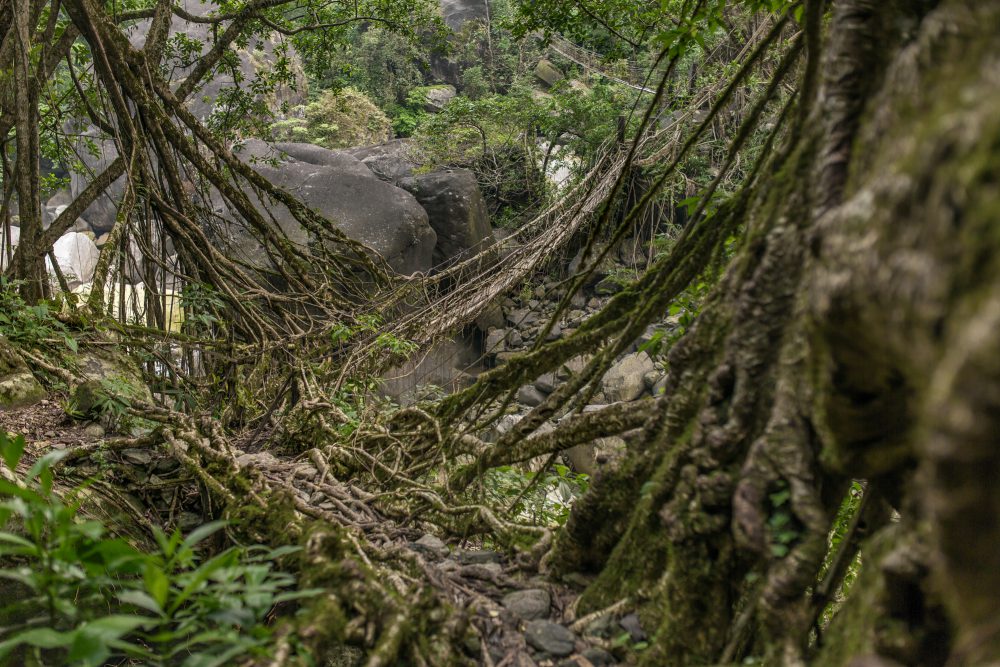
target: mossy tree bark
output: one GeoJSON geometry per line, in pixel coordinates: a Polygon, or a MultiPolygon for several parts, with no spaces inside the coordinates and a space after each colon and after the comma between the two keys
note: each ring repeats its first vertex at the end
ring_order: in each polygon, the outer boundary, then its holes
{"type": "Polygon", "coordinates": [[[576,508],[551,560],[565,570],[592,570],[597,576],[581,600],[581,612],[594,611],[628,595],[656,636],[643,664],[713,664],[751,654],[765,656],[769,664],[821,661],[844,665],[847,636],[859,653],[876,652],[911,664],[978,664],[1000,657],[998,525],[1000,454],[995,441],[1000,390],[1000,272],[996,218],[1000,211],[1000,87],[1000,6],[968,0],[915,3],[841,0],[825,22],[820,2],[806,3],[807,64],[788,143],[770,165],[772,175],[748,194],[742,247],[693,328],[671,353],[667,406],[648,440],[617,471],[595,481],[592,491],[576,508]],[[838,640],[811,644],[809,635],[826,600],[818,593],[831,523],[852,478],[868,479],[873,510],[863,517],[873,548],[865,561],[866,597],[889,620],[911,614],[906,623],[885,623],[848,605],[831,627],[838,640]],[[795,540],[777,547],[772,522],[786,496],[795,540]],[[890,522],[888,506],[900,511],[901,523],[890,522]]]}

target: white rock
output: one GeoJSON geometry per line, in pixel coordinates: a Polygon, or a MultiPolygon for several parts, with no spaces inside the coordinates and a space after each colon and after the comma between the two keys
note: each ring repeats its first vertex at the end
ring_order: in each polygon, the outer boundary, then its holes
{"type": "MultiPolygon", "coordinates": [[[[57,240],[53,247],[53,253],[60,269],[69,284],[71,289],[81,284],[86,283],[92,280],[100,252],[93,240],[83,233],[77,232],[68,232],[57,240]]],[[[50,273],[54,273],[50,260],[47,260],[50,273]]]]}

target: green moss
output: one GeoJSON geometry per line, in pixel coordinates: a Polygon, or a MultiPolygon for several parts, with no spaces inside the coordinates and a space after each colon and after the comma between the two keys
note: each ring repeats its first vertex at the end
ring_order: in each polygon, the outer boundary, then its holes
{"type": "Polygon", "coordinates": [[[5,338],[0,337],[0,410],[11,409],[33,404],[44,398],[46,394],[45,390],[33,375],[15,349],[5,338]]]}

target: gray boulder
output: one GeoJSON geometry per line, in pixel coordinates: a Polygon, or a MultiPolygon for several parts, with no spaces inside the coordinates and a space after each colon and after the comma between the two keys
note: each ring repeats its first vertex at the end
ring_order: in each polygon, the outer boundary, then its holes
{"type": "Polygon", "coordinates": [[[517,617],[523,620],[534,620],[546,617],[550,611],[551,601],[549,593],[543,589],[530,589],[512,592],[503,597],[502,605],[517,617]]]}
{"type": "Polygon", "coordinates": [[[655,370],[655,365],[648,355],[644,351],[627,355],[609,369],[602,379],[601,390],[609,402],[630,401],[640,397],[646,390],[644,378],[646,374],[655,370]]]}
{"type": "Polygon", "coordinates": [[[576,638],[572,632],[559,624],[544,620],[535,620],[528,623],[525,632],[525,638],[528,644],[536,649],[557,657],[567,656],[574,651],[576,638]]]}
{"type": "Polygon", "coordinates": [[[413,176],[415,169],[419,166],[412,154],[411,142],[407,139],[396,139],[385,143],[369,146],[347,149],[343,151],[356,158],[379,178],[395,184],[401,179],[413,176]]]}
{"type": "Polygon", "coordinates": [[[0,411],[12,409],[29,405],[36,403],[45,397],[46,392],[32,373],[16,350],[4,337],[0,336],[0,411]]]}
{"type": "Polygon", "coordinates": [[[430,226],[437,233],[437,244],[434,250],[434,264],[438,265],[463,259],[492,245],[494,241],[486,205],[475,177],[471,170],[455,169],[435,172],[403,179],[398,184],[413,195],[426,212],[430,226]]]}
{"type": "Polygon", "coordinates": [[[538,62],[534,71],[535,76],[547,87],[551,87],[565,78],[564,73],[550,61],[546,59],[543,59],[538,62]]]}
{"type": "Polygon", "coordinates": [[[152,403],[152,395],[135,361],[125,353],[114,349],[95,347],[80,350],[78,364],[83,381],[71,389],[70,398],[76,412],[82,415],[94,418],[105,417],[98,410],[104,396],[112,396],[128,404],[137,403],[152,403]]]}
{"type": "MultiPolygon", "coordinates": [[[[411,194],[375,177],[358,159],[346,153],[306,144],[277,144],[272,151],[263,141],[250,140],[239,154],[241,158],[251,163],[257,172],[329,220],[349,237],[378,252],[396,272],[407,274],[430,270],[436,235],[427,222],[427,214],[411,194]],[[277,165],[269,160],[277,158],[277,165]]],[[[230,229],[222,236],[230,247],[253,265],[264,268],[267,261],[265,249],[243,229],[230,229]]],[[[295,243],[306,245],[312,240],[283,204],[257,202],[259,209],[269,211],[287,236],[295,243]]]]}
{"type": "Polygon", "coordinates": [[[453,30],[459,30],[465,22],[475,20],[485,20],[489,14],[489,8],[486,0],[440,0],[441,12],[447,26],[453,30]]]}
{"type": "MultiPolygon", "coordinates": [[[[245,45],[234,50],[239,65],[236,72],[227,67],[221,68],[189,96],[186,106],[191,113],[202,120],[207,119],[227,97],[223,92],[237,85],[237,79],[241,80],[240,86],[246,90],[259,74],[266,73],[277,60],[275,49],[284,38],[278,34],[264,39],[253,38],[245,45]]],[[[86,124],[71,129],[80,134],[77,153],[89,169],[83,173],[71,172],[69,194],[75,199],[90,183],[86,173],[100,173],[116,158],[117,152],[113,142],[105,138],[97,128],[86,124]],[[96,154],[92,154],[86,147],[89,140],[96,147],[96,154]]],[[[191,73],[193,63],[212,48],[214,27],[211,23],[190,22],[175,15],[171,18],[170,38],[185,37],[185,45],[201,44],[200,54],[179,53],[168,58],[164,65],[174,81],[181,81],[191,73]]],[[[124,188],[124,179],[120,178],[81,215],[97,236],[110,230],[114,224],[117,205],[124,188]]],[[[270,109],[279,110],[283,104],[296,105],[305,102],[307,85],[295,49],[289,48],[290,67],[298,80],[297,91],[282,85],[264,100],[270,109]]],[[[132,46],[139,48],[144,46],[151,20],[145,19],[137,22],[126,31],[132,46]]],[[[215,3],[202,0],[186,0],[183,7],[192,14],[202,16],[219,9],[215,3]]]]}
{"type": "Polygon", "coordinates": [[[546,398],[545,394],[540,391],[533,385],[525,385],[520,388],[517,393],[517,401],[530,407],[535,407],[542,404],[546,398]]]}
{"type": "Polygon", "coordinates": [[[424,110],[429,113],[436,113],[441,111],[457,94],[456,88],[449,84],[428,87],[425,92],[424,110]]]}

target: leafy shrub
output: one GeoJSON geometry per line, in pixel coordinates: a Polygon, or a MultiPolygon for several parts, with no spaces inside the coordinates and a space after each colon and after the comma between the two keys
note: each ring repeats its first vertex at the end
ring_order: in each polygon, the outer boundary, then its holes
{"type": "Polygon", "coordinates": [[[53,316],[59,310],[44,301],[32,306],[25,303],[17,291],[18,284],[0,277],[0,335],[1,335],[27,349],[36,348],[47,348],[62,352],[65,348],[74,353],[77,351],[77,341],[73,338],[65,325],[53,316]]]}
{"type": "Polygon", "coordinates": [[[182,665],[189,667],[235,664],[238,658],[266,654],[273,632],[265,623],[265,616],[277,603],[310,595],[309,591],[294,592],[294,577],[275,569],[275,560],[295,548],[271,550],[261,546],[228,548],[208,558],[195,547],[224,527],[223,521],[206,524],[185,537],[177,530],[168,535],[154,526],[156,549],[146,554],[120,538],[110,536],[103,522],[80,518],[76,500],[66,502],[53,492],[53,467],[65,454],[57,449],[39,458],[25,475],[15,473],[25,449],[24,439],[0,432],[0,457],[13,474],[0,475],[0,580],[7,589],[0,598],[0,663],[98,666],[113,660],[133,659],[147,665],[182,665]]]}
{"type": "Polygon", "coordinates": [[[512,466],[502,466],[488,471],[484,478],[484,490],[487,501],[496,506],[506,508],[513,503],[512,512],[514,516],[542,525],[564,524],[574,501],[585,493],[589,485],[589,475],[572,472],[567,466],[557,464],[548,469],[535,472],[512,466]]]}
{"type": "Polygon", "coordinates": [[[290,118],[275,123],[271,128],[275,139],[310,143],[333,149],[381,143],[392,138],[392,122],[367,96],[352,87],[337,91],[327,90],[316,100],[303,107],[297,107],[290,118]]]}

